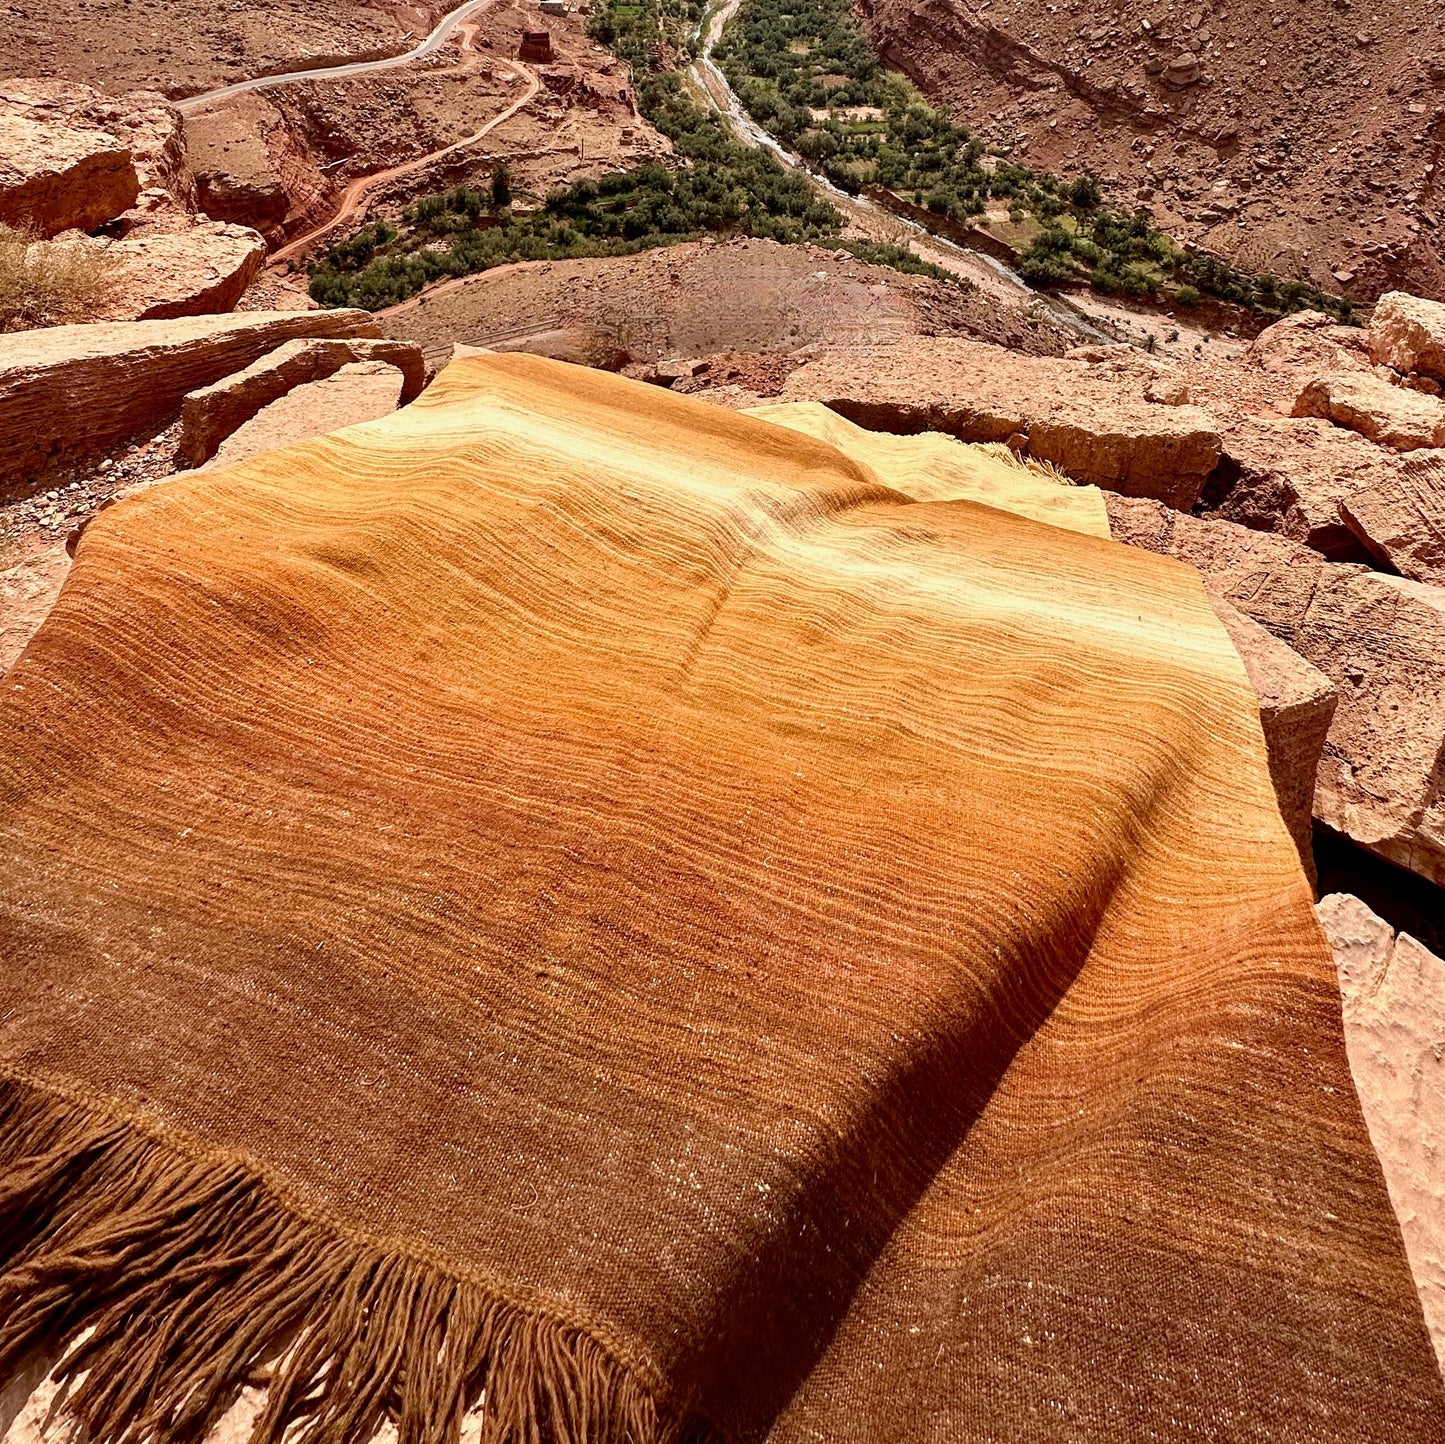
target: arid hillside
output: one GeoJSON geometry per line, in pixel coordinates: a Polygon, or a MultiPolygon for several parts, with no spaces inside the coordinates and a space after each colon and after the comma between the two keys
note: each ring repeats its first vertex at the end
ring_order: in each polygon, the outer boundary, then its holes
{"type": "Polygon", "coordinates": [[[194,93],[252,76],[325,63],[327,58],[399,52],[418,42],[451,6],[443,2],[415,4],[337,0],[320,7],[302,0],[269,0],[264,4],[209,5],[198,0],[50,0],[43,6],[30,0],[8,4],[0,53],[0,76],[55,76],[92,83],[112,92],[138,88],[161,88],[173,95],[194,93]]]}
{"type": "Polygon", "coordinates": [[[1040,170],[1099,173],[1112,201],[1149,205],[1165,229],[1249,269],[1314,280],[1358,299],[1371,299],[1394,285],[1427,295],[1445,295],[1440,168],[1445,137],[1445,14],[1426,0],[1386,0],[1372,7],[1341,0],[1316,5],[1154,0],[1072,0],[1060,5],[1006,0],[859,0],[858,12],[885,57],[980,134],[1040,170]]]}

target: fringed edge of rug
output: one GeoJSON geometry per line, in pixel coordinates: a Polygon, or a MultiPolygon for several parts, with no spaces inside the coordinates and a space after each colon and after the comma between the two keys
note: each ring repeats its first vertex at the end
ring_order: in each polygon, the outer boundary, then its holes
{"type": "Polygon", "coordinates": [[[65,1350],[54,1372],[64,1411],[85,1427],[91,1444],[198,1444],[249,1384],[268,1389],[252,1444],[349,1444],[365,1444],[386,1421],[396,1424],[399,1444],[456,1444],[466,1412],[477,1407],[484,1444],[657,1444],[677,1434],[660,1419],[652,1392],[588,1330],[406,1256],[371,1246],[296,1214],[257,1174],[231,1161],[191,1158],[124,1121],[31,1084],[0,1079],[0,1386],[41,1349],[65,1350]]]}

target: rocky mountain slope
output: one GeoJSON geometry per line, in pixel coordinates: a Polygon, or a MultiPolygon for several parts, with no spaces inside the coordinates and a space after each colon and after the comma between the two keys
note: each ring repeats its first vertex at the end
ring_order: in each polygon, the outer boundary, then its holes
{"type": "Polygon", "coordinates": [[[1445,296],[1445,214],[1440,189],[1445,133],[1445,14],[1429,0],[1250,5],[1231,0],[1124,0],[1108,6],[1089,0],[1052,4],[1003,0],[859,0],[859,12],[883,56],[985,138],[1042,171],[1100,174],[1112,200],[1149,205],[1164,228],[1249,270],[1308,279],[1366,300],[1392,287],[1445,296]]]}
{"type": "Polygon", "coordinates": [[[350,56],[393,54],[417,42],[450,6],[446,3],[336,0],[323,6],[303,0],[269,0],[265,5],[216,5],[197,0],[46,0],[14,0],[5,6],[4,40],[0,45],[0,74],[82,79],[114,92],[162,84],[170,94],[189,94],[249,77],[350,56]]]}

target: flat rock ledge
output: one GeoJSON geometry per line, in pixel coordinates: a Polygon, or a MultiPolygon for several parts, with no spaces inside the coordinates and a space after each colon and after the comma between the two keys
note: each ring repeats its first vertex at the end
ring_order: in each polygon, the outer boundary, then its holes
{"type": "Polygon", "coordinates": [[[1149,497],[1184,511],[1192,507],[1221,456],[1220,432],[1212,416],[1196,406],[1149,400],[1148,391],[1159,393],[1152,370],[1102,368],[1082,359],[1031,357],[975,342],[946,338],[917,338],[906,346],[839,349],[805,365],[788,377],[781,400],[817,400],[868,429],[909,434],[935,429],[969,442],[1006,442],[1062,469],[1069,477],[1128,496],[1149,497]]]}
{"type": "Polygon", "coordinates": [[[193,467],[208,462],[225,440],[263,409],[297,387],[322,380],[352,363],[375,361],[396,367],[402,377],[399,405],[406,405],[424,389],[427,373],[423,353],[415,344],[390,340],[305,338],[287,342],[243,370],[186,395],[182,405],[181,452],[193,467]]]}
{"type": "Polygon", "coordinates": [[[260,312],[149,321],[72,325],[0,336],[0,502],[29,493],[46,477],[139,435],[157,430],[179,414],[184,395],[248,366],[286,341],[304,337],[380,337],[380,327],[368,312],[354,310],[302,312],[260,312]]]}

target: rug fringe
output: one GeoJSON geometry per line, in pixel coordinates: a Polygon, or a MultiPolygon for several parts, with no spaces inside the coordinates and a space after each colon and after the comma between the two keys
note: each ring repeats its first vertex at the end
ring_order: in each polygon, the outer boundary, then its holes
{"type": "Polygon", "coordinates": [[[67,1413],[84,1426],[93,1444],[199,1444],[248,1384],[265,1383],[269,1392],[251,1444],[352,1444],[366,1444],[386,1420],[396,1424],[399,1444],[457,1444],[464,1414],[480,1402],[482,1444],[661,1444],[678,1431],[661,1423],[651,1392],[589,1332],[446,1274],[431,1264],[368,1246],[294,1213],[255,1174],[233,1163],[189,1159],[128,1124],[25,1083],[0,1083],[0,1384],[41,1347],[67,1349],[56,1371],[67,1413]]]}

